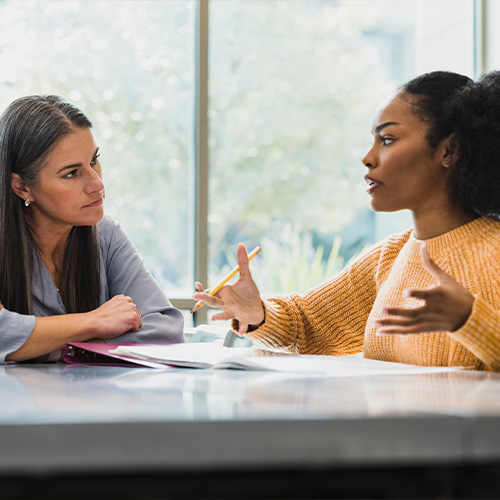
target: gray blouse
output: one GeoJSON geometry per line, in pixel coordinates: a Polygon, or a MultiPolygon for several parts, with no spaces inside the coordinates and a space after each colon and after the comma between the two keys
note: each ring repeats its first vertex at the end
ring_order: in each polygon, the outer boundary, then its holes
{"type": "MultiPolygon", "coordinates": [[[[98,235],[101,260],[100,265],[101,294],[100,304],[104,303],[120,293],[131,297],[141,314],[142,326],[139,332],[129,332],[107,341],[113,343],[152,343],[183,342],[183,317],[181,312],[172,306],[165,294],[144,265],[141,257],[117,221],[106,215],[98,224],[98,235]]],[[[47,268],[42,263],[39,272],[35,272],[33,277],[34,315],[23,315],[4,309],[0,310],[0,363],[5,363],[5,357],[19,348],[24,344],[34,329],[37,316],[48,316],[66,314],[65,307],[47,268]]]]}

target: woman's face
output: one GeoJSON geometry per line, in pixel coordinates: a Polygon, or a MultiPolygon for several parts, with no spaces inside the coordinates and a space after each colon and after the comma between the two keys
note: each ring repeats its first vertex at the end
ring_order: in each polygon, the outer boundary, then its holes
{"type": "Polygon", "coordinates": [[[103,215],[104,187],[101,168],[98,158],[98,150],[90,128],[77,128],[71,133],[63,137],[53,148],[40,172],[39,184],[27,188],[31,202],[29,209],[29,217],[35,228],[43,224],[54,229],[76,226],[93,225],[102,219],[103,215]]]}
{"type": "Polygon", "coordinates": [[[408,209],[415,213],[427,210],[435,210],[448,196],[446,189],[446,178],[449,170],[442,165],[443,153],[442,147],[438,147],[434,152],[430,150],[426,138],[428,126],[412,112],[409,102],[400,94],[396,94],[380,106],[375,116],[372,129],[373,145],[361,161],[369,170],[365,179],[369,186],[367,191],[372,197],[371,204],[375,211],[392,211],[408,209]]]}

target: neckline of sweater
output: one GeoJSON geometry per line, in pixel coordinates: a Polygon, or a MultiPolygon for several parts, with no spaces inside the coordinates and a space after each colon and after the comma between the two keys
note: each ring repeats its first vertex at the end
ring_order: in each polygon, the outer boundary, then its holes
{"type": "Polygon", "coordinates": [[[494,229],[500,230],[500,221],[491,217],[483,216],[485,217],[479,217],[468,223],[458,227],[445,233],[430,239],[424,240],[417,239],[412,229],[410,237],[410,243],[419,249],[422,245],[426,245],[430,255],[439,255],[443,252],[449,252],[459,246],[463,246],[471,242],[480,239],[488,234],[494,229]]]}

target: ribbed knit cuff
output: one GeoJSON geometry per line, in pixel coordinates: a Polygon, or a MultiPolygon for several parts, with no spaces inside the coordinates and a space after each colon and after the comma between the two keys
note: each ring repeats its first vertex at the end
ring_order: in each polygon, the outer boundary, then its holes
{"type": "Polygon", "coordinates": [[[454,338],[488,366],[496,371],[500,371],[500,317],[497,311],[483,299],[475,295],[475,298],[471,314],[465,324],[458,330],[450,334],[454,338]]]}
{"type": "Polygon", "coordinates": [[[290,332],[291,327],[290,322],[290,312],[286,310],[285,306],[279,302],[279,299],[271,299],[263,302],[265,313],[265,321],[260,327],[249,333],[249,337],[267,347],[280,349],[289,347],[295,344],[296,340],[290,332]]]}

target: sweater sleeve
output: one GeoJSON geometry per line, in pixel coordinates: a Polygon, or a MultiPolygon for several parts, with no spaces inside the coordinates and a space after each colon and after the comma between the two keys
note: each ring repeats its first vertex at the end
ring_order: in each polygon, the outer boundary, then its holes
{"type": "Polygon", "coordinates": [[[36,324],[36,320],[35,316],[18,314],[4,308],[0,310],[0,364],[5,363],[5,359],[7,355],[19,349],[26,341],[34,330],[36,324]]]}
{"type": "Polygon", "coordinates": [[[265,323],[247,335],[268,347],[284,349],[289,352],[304,354],[325,354],[338,356],[362,352],[366,322],[376,296],[376,280],[377,268],[383,245],[379,244],[366,252],[334,278],[300,295],[295,293],[289,296],[277,297],[265,301],[265,323]]]}
{"type": "Polygon", "coordinates": [[[461,328],[449,334],[456,340],[471,352],[491,370],[500,371],[500,313],[482,298],[476,295],[471,314],[466,322],[461,328]]]}
{"type": "Polygon", "coordinates": [[[138,252],[119,224],[108,216],[99,230],[105,232],[103,240],[108,244],[105,250],[105,270],[110,298],[121,293],[131,297],[141,314],[142,326],[139,332],[128,332],[109,342],[136,343],[155,343],[184,342],[182,312],[172,306],[164,292],[146,268],[138,252]]]}

